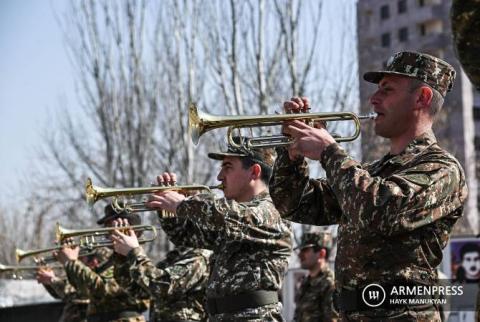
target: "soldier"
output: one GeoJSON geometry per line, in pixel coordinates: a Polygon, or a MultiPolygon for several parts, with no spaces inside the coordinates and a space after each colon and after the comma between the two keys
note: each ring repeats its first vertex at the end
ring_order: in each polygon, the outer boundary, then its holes
{"type": "Polygon", "coordinates": [[[308,274],[302,282],[296,297],[296,307],[294,317],[295,322],[327,322],[335,321],[338,316],[333,307],[332,298],[334,290],[334,274],[328,266],[328,259],[332,244],[332,237],[330,233],[326,232],[318,233],[305,233],[302,237],[301,243],[297,248],[299,250],[299,257],[301,264],[301,268],[309,270],[308,274]]]}
{"type": "MultiPolygon", "coordinates": [[[[455,72],[449,64],[433,56],[414,52],[399,52],[389,59],[385,70],[365,73],[364,79],[379,85],[370,100],[376,113],[375,133],[390,140],[390,152],[381,159],[370,164],[362,164],[348,155],[322,125],[317,124],[317,129],[299,121],[289,121],[284,124],[284,132],[293,138],[293,142],[288,149],[280,147],[270,186],[271,195],[275,205],[283,217],[302,224],[325,225],[339,224],[338,245],[335,267],[335,278],[340,313],[343,320],[440,321],[437,308],[433,306],[390,306],[366,307],[359,295],[370,283],[382,284],[386,288],[396,285],[436,285],[438,280],[435,268],[442,262],[442,250],[447,244],[452,227],[462,215],[467,192],[463,170],[457,160],[439,146],[431,128],[435,117],[443,105],[444,96],[452,88],[455,72]],[[307,164],[304,157],[320,161],[327,178],[309,180],[307,164]]],[[[304,98],[294,98],[283,105],[287,112],[306,111],[310,103],[304,98]]]]}
{"type": "Polygon", "coordinates": [[[452,23],[452,30],[456,49],[458,57],[465,71],[476,88],[480,91],[480,32],[480,0],[453,0],[451,15],[452,23]]]}
{"type": "MultiPolygon", "coordinates": [[[[200,247],[213,250],[213,259],[212,270],[207,287],[207,308],[210,321],[283,321],[278,295],[291,251],[292,234],[289,224],[283,221],[270,200],[267,186],[274,160],[272,148],[252,151],[230,147],[227,152],[211,153],[207,156],[223,162],[217,178],[223,185],[224,198],[216,198],[211,194],[196,195],[188,198],[176,192],[167,192],[155,194],[149,206],[155,209],[163,209],[175,214],[170,217],[161,218],[162,226],[169,236],[170,240],[177,245],[200,247]]],[[[175,175],[166,173],[162,176],[157,178],[160,184],[176,181],[175,175]]]]}
{"type": "MultiPolygon", "coordinates": [[[[57,299],[61,299],[65,304],[59,322],[87,322],[86,315],[89,301],[87,296],[77,291],[68,281],[67,277],[58,277],[52,269],[41,267],[37,272],[37,281],[43,285],[50,295],[57,299]]],[[[94,269],[98,267],[100,263],[106,260],[105,252],[98,250],[88,255],[79,257],[81,261],[90,268],[94,269]]]]}
{"type": "MultiPolygon", "coordinates": [[[[122,280],[129,280],[129,268],[124,257],[117,254],[110,255],[107,261],[100,265],[97,269],[93,270],[88,267],[78,260],[79,247],[70,248],[67,244],[62,250],[58,252],[57,258],[64,266],[69,282],[80,292],[87,295],[90,301],[87,310],[87,318],[88,322],[122,322],[145,321],[142,314],[148,307],[148,300],[149,296],[146,292],[142,292],[139,284],[125,282],[122,280]],[[128,285],[128,287],[123,287],[120,285],[128,285]],[[142,294],[141,298],[137,294],[142,294]]],[[[106,227],[110,227],[115,219],[124,218],[132,225],[137,225],[141,223],[140,217],[136,214],[129,214],[125,212],[116,213],[110,205],[105,208],[105,216],[98,221],[97,223],[106,227]]]]}
{"type": "Polygon", "coordinates": [[[37,281],[43,285],[50,295],[57,299],[61,299],[64,303],[62,313],[58,321],[61,322],[86,322],[86,313],[89,300],[86,296],[81,296],[76,290],[68,281],[66,278],[61,278],[57,277],[53,270],[40,268],[37,274],[37,281]]]}
{"type": "MultiPolygon", "coordinates": [[[[151,295],[150,321],[162,322],[207,321],[207,315],[204,305],[206,300],[205,295],[205,289],[208,279],[210,266],[209,261],[212,251],[185,247],[178,247],[169,252],[164,260],[160,262],[155,266],[140,246],[136,234],[131,230],[127,235],[117,231],[113,237],[115,252],[127,257],[131,279],[145,289],[151,295]]],[[[125,225],[125,221],[119,223],[125,225]]]]}

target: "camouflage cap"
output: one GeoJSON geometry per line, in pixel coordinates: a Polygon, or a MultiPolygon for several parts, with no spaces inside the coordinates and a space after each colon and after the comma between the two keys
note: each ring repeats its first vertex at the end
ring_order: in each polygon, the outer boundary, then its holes
{"type": "Polygon", "coordinates": [[[140,225],[141,223],[141,219],[139,215],[134,213],[130,213],[126,211],[124,211],[117,213],[112,206],[113,205],[107,205],[104,209],[104,213],[105,213],[104,217],[103,217],[97,221],[97,224],[102,225],[103,225],[109,221],[116,219],[121,218],[127,219],[130,225],[140,225]]]}
{"type": "MultiPolygon", "coordinates": [[[[271,148],[247,149],[234,147],[229,145],[226,152],[222,152],[208,153],[208,157],[212,159],[219,160],[223,160],[225,157],[230,156],[244,158],[250,158],[253,162],[262,164],[271,168],[274,164],[275,160],[275,149],[271,148]]],[[[237,136],[233,138],[234,142],[238,144],[247,138],[237,136]]]]}
{"type": "Polygon", "coordinates": [[[333,240],[332,236],[330,232],[316,232],[312,233],[307,233],[303,234],[300,244],[294,249],[302,249],[310,247],[320,247],[324,248],[331,249],[333,245],[333,240]]]}
{"type": "Polygon", "coordinates": [[[364,73],[363,78],[367,81],[373,83],[379,83],[380,81],[386,74],[401,75],[417,79],[425,83],[438,91],[443,97],[452,89],[456,73],[453,67],[446,62],[436,57],[427,54],[414,52],[400,52],[395,54],[388,60],[386,68],[382,71],[370,72],[364,73]]]}

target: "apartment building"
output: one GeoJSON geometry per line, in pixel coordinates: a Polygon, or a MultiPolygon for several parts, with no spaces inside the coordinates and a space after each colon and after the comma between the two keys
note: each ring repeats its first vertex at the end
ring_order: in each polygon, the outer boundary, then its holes
{"type": "MultiPolygon", "coordinates": [[[[475,149],[480,150],[480,134],[477,138],[474,133],[480,133],[480,98],[463,72],[455,55],[452,39],[449,14],[452,0],[358,0],[357,7],[358,50],[360,87],[360,113],[370,112],[369,98],[377,86],[363,81],[363,75],[366,71],[382,69],[392,54],[399,51],[418,51],[428,53],[441,58],[452,64],[458,73],[454,88],[447,96],[443,110],[434,128],[440,144],[455,155],[462,164],[465,170],[470,194],[467,202],[465,216],[457,226],[455,233],[461,235],[477,233],[479,228],[477,204],[478,195],[477,191],[476,156],[475,149]]],[[[362,127],[362,152],[364,160],[375,160],[387,151],[388,147],[384,140],[375,136],[372,124],[362,127]]]]}

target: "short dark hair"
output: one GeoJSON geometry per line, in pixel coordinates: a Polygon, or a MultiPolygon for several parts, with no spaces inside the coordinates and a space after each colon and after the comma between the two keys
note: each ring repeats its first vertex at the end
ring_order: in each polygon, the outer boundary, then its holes
{"type": "Polygon", "coordinates": [[[472,252],[476,252],[480,254],[480,247],[478,244],[472,243],[467,243],[463,245],[460,250],[460,259],[463,260],[464,255],[467,253],[472,252]]]}
{"type": "Polygon", "coordinates": [[[261,174],[260,179],[266,184],[268,184],[270,180],[272,173],[272,167],[271,167],[264,163],[257,160],[254,160],[250,157],[240,157],[241,162],[244,169],[248,169],[255,164],[256,164],[260,165],[261,169],[261,174]]]}

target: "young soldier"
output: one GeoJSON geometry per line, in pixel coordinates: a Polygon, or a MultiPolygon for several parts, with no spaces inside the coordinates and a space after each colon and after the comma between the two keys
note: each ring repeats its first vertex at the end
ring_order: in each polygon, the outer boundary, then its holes
{"type": "MultiPolygon", "coordinates": [[[[176,192],[159,193],[153,196],[153,200],[149,205],[154,209],[163,209],[175,214],[173,218],[161,218],[162,226],[176,245],[204,248],[214,250],[212,270],[207,288],[207,305],[210,321],[282,321],[281,308],[277,293],[281,286],[291,249],[292,236],[290,226],[281,219],[268,194],[267,186],[274,160],[271,148],[252,151],[230,147],[227,152],[210,153],[209,157],[223,162],[217,178],[223,183],[224,198],[217,198],[210,194],[196,195],[188,198],[176,192]]],[[[174,175],[166,173],[159,179],[159,183],[176,181],[174,175]]]]}
{"type": "MultiPolygon", "coordinates": [[[[89,304],[87,310],[87,322],[141,322],[146,321],[141,313],[148,308],[148,294],[142,293],[139,285],[135,283],[129,283],[123,280],[129,280],[129,267],[125,263],[125,258],[117,254],[110,255],[107,261],[94,270],[91,269],[78,260],[79,247],[72,248],[67,245],[58,252],[57,258],[64,266],[69,282],[80,292],[87,295],[89,299],[89,304]],[[126,289],[120,285],[129,285],[126,289]],[[137,294],[142,294],[141,298],[137,294]]],[[[136,214],[129,214],[125,212],[116,213],[109,204],[105,209],[105,216],[96,223],[108,227],[112,226],[115,219],[124,218],[128,221],[130,225],[137,225],[141,223],[140,217],[136,214]]]]}

